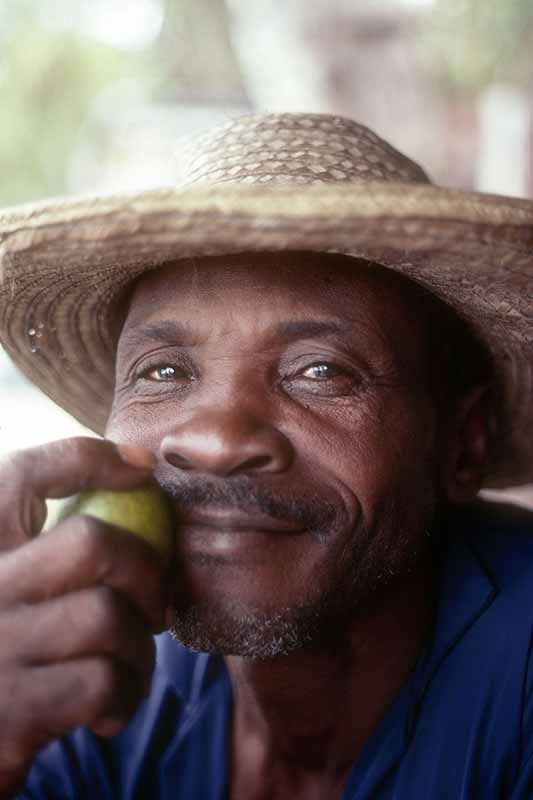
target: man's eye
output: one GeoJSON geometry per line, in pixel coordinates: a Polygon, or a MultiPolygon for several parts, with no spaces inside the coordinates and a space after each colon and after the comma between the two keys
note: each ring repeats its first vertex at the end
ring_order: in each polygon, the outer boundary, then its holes
{"type": "Polygon", "coordinates": [[[301,373],[305,376],[317,380],[327,380],[338,376],[343,373],[339,368],[332,364],[327,362],[312,364],[301,373]]]}
{"type": "Polygon", "coordinates": [[[286,384],[288,391],[301,392],[322,397],[337,397],[348,396],[360,391],[362,384],[362,377],[351,369],[340,366],[333,363],[320,361],[304,367],[289,379],[286,384]]]}
{"type": "Polygon", "coordinates": [[[169,365],[156,365],[158,366],[147,368],[140,377],[157,382],[163,382],[177,380],[181,377],[183,377],[183,371],[176,367],[169,365]]]}

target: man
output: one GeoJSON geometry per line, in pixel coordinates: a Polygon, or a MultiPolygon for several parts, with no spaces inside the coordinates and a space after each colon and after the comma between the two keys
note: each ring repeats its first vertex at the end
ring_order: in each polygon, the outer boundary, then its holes
{"type": "Polygon", "coordinates": [[[319,115],[257,115],[232,122],[199,141],[190,161],[187,189],[88,203],[73,203],[5,214],[0,309],[2,343],[34,383],[107,440],[71,439],[11,455],[0,472],[0,512],[3,554],[0,559],[0,785],[3,797],[48,798],[396,798],[527,798],[533,793],[533,747],[530,652],[533,605],[533,542],[529,517],[475,501],[480,487],[528,481],[533,471],[529,289],[532,272],[533,207],[527,202],[463,194],[431,187],[421,169],[355,122],[319,115]],[[171,497],[177,514],[175,557],[166,563],[147,545],[121,530],[85,516],[72,516],[41,537],[46,497],[64,497],[87,487],[128,489],[155,479],[171,497]]]}

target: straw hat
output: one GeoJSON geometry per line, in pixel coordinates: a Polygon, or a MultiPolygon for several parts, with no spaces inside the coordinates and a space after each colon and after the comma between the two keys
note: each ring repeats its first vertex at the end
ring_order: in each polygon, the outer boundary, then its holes
{"type": "Polygon", "coordinates": [[[0,213],[0,342],[23,373],[51,398],[89,428],[102,434],[112,402],[117,298],[133,279],[165,262],[186,257],[248,251],[307,250],[337,252],[374,260],[401,272],[431,289],[469,320],[494,354],[501,384],[503,423],[501,446],[486,486],[505,486],[533,480],[533,202],[433,187],[423,170],[362,125],[338,116],[310,114],[260,114],[237,118],[192,141],[182,148],[183,180],[177,188],[93,199],[54,201],[38,206],[16,208],[0,213]]]}

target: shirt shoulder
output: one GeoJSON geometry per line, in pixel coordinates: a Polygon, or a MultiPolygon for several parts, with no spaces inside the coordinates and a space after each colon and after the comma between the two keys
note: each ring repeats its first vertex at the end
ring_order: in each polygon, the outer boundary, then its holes
{"type": "Polygon", "coordinates": [[[390,777],[398,797],[467,798],[513,797],[512,792],[530,757],[532,738],[533,708],[531,702],[531,635],[533,624],[533,515],[512,507],[481,503],[453,515],[443,532],[443,557],[436,622],[425,653],[415,674],[412,688],[414,700],[408,737],[409,749],[397,775],[390,777]]]}

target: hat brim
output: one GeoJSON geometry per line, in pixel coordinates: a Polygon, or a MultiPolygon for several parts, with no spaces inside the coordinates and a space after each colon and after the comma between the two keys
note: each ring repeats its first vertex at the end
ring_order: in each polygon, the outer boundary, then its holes
{"type": "Polygon", "coordinates": [[[503,428],[500,447],[486,486],[503,487],[533,480],[533,212],[533,201],[449,190],[427,185],[377,183],[285,187],[222,185],[175,190],[167,189],[113,197],[50,202],[39,206],[21,207],[0,214],[0,342],[24,374],[53,400],[90,429],[103,435],[112,404],[116,334],[117,297],[137,276],[164,263],[191,257],[253,251],[310,250],[342,253],[376,261],[401,272],[429,288],[467,318],[494,354],[502,389],[503,428]]]}

